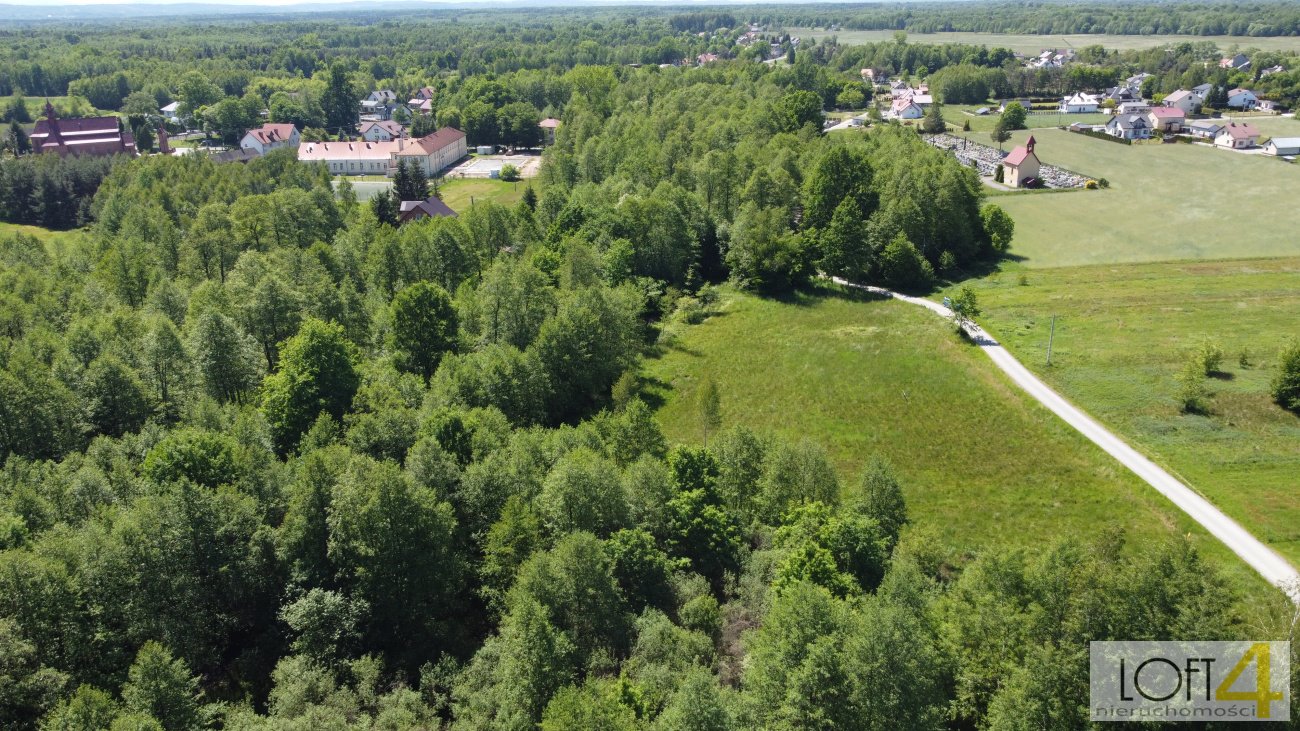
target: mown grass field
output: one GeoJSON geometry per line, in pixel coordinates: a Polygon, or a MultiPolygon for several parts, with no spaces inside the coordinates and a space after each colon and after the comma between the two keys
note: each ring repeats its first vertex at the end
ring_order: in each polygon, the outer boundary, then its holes
{"type": "MultiPolygon", "coordinates": [[[[1057,165],[1094,178],[1106,178],[1112,186],[1107,190],[1055,192],[1019,192],[994,198],[1017,222],[1011,253],[1032,268],[1110,263],[1285,256],[1300,255],[1300,206],[1284,203],[1300,200],[1300,168],[1266,156],[1241,154],[1197,145],[1175,144],[1123,145],[1054,129],[1015,132],[1006,149],[1019,145],[1032,133],[1038,142],[1037,153],[1042,162],[1057,165]]],[[[973,132],[968,134],[976,143],[991,144],[987,134],[973,132]]],[[[1270,130],[1283,123],[1300,124],[1288,119],[1268,119],[1270,130]]]]}
{"type": "MultiPolygon", "coordinates": [[[[1023,53],[1036,53],[1046,48],[1079,48],[1090,45],[1102,45],[1109,49],[1125,50],[1158,47],[1176,43],[1212,41],[1224,50],[1235,45],[1241,49],[1256,48],[1263,50],[1300,50],[1300,37],[1181,36],[1177,35],[1117,35],[1095,34],[1052,35],[979,33],[973,32],[922,33],[907,33],[908,43],[950,43],[981,44],[991,47],[1000,47],[1023,53]]],[[[894,30],[850,30],[830,31],[823,29],[789,28],[785,31],[796,37],[816,41],[832,35],[842,43],[851,45],[893,40],[894,30]]]]}
{"type": "MultiPolygon", "coordinates": [[[[972,132],[984,132],[985,142],[989,142],[987,134],[994,129],[1001,117],[997,112],[998,103],[989,102],[984,104],[974,105],[944,105],[943,110],[945,120],[952,129],[961,130],[964,122],[969,122],[972,132]],[[981,107],[987,107],[993,112],[985,115],[966,114],[981,107]]],[[[1104,124],[1110,116],[1104,113],[1090,114],[1065,114],[1036,112],[1026,115],[1026,126],[1031,129],[1058,127],[1075,123],[1092,124],[1104,124]]]]}
{"type": "Polygon", "coordinates": [[[1276,370],[1276,354],[1287,339],[1300,337],[1300,257],[1256,260],[1190,262],[1007,271],[970,283],[978,292],[984,312],[980,322],[1044,380],[1195,488],[1265,542],[1300,566],[1300,417],[1274,405],[1267,390],[1276,370]],[[1178,410],[1174,375],[1206,337],[1224,349],[1223,375],[1207,380],[1212,396],[1209,415],[1184,415],[1178,410]],[[1045,363],[1051,315],[1058,315],[1050,368],[1045,363]],[[1248,366],[1238,363],[1241,351],[1247,352],[1248,366]]]}
{"type": "Polygon", "coordinates": [[[513,206],[522,198],[524,191],[529,185],[529,181],[509,182],[499,180],[470,178],[457,178],[440,181],[440,189],[442,200],[451,208],[459,213],[466,211],[476,202],[493,201],[508,206],[513,206]]]}
{"type": "Polygon", "coordinates": [[[935,528],[956,548],[973,551],[988,545],[1017,545],[1038,549],[1063,536],[1092,537],[1108,526],[1119,526],[1133,536],[1135,541],[1187,533],[1243,586],[1258,588],[1263,582],[1165,500],[1011,384],[979,350],[960,341],[945,322],[913,306],[890,301],[859,301],[832,294],[777,301],[726,291],[721,314],[686,330],[662,356],[647,362],[642,372],[668,438],[675,443],[697,443],[704,438],[696,404],[700,385],[712,379],[720,391],[723,427],[738,423],[791,440],[809,437],[826,447],[844,483],[852,484],[871,454],[885,455],[901,474],[914,520],[935,528]]]}

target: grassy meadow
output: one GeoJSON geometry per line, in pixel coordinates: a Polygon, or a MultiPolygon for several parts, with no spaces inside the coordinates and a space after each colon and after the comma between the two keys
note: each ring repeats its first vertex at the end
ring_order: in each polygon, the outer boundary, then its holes
{"type": "Polygon", "coordinates": [[[442,199],[447,205],[458,213],[462,213],[470,208],[475,202],[492,201],[508,206],[513,206],[521,199],[524,191],[529,185],[529,181],[509,182],[484,178],[455,178],[440,181],[439,185],[442,199]]]}
{"type": "Polygon", "coordinates": [[[725,290],[720,314],[685,330],[660,356],[645,363],[642,374],[670,442],[695,444],[705,439],[697,405],[700,385],[712,380],[720,391],[723,428],[737,423],[788,439],[810,438],[827,448],[844,484],[852,484],[873,453],[888,457],[903,479],[912,517],[918,524],[935,527],[951,545],[970,552],[987,545],[1041,546],[1062,536],[1091,537],[1109,525],[1123,528],[1139,543],[1148,538],[1188,533],[1243,586],[1258,587],[1263,582],[1159,495],[1011,384],[979,350],[958,340],[947,323],[918,308],[898,302],[852,298],[829,290],[780,302],[725,290]]]}
{"type": "MultiPolygon", "coordinates": [[[[1038,157],[1045,163],[1057,165],[1094,178],[1105,178],[1112,184],[1108,190],[1052,192],[1015,192],[994,198],[1017,222],[1012,254],[1030,268],[1110,263],[1287,256],[1300,255],[1300,206],[1282,204],[1300,199],[1300,168],[1266,156],[1241,154],[1200,145],[1174,144],[1123,145],[1055,129],[1018,131],[1006,145],[1007,150],[1024,142],[1031,133],[1036,137],[1038,157]]],[[[1292,119],[1265,119],[1268,134],[1277,134],[1284,124],[1300,125],[1292,119]]],[[[992,144],[985,133],[970,132],[972,141],[992,144]]]]}
{"type": "Polygon", "coordinates": [[[1300,417],[1276,407],[1268,393],[1279,349],[1288,338],[1300,337],[1300,258],[1189,262],[1008,271],[971,283],[981,297],[981,323],[1044,380],[1167,469],[1176,474],[1294,563],[1300,564],[1300,417]],[[1212,396],[1208,415],[1184,415],[1178,410],[1174,375],[1205,338],[1224,348],[1223,372],[1207,380],[1212,396]],[[1051,315],[1057,315],[1051,367],[1045,365],[1051,315]],[[1248,365],[1238,362],[1244,349],[1248,365]]]}
{"type": "MultiPolygon", "coordinates": [[[[1257,48],[1263,50],[1300,50],[1300,37],[1256,37],[1220,36],[1076,34],[1066,35],[1008,34],[976,32],[909,33],[907,37],[908,42],[929,44],[944,43],[982,44],[992,48],[1000,47],[1023,53],[1037,53],[1045,48],[1079,48],[1090,45],[1102,45],[1109,49],[1125,50],[1150,48],[1185,42],[1215,42],[1223,51],[1235,47],[1240,49],[1257,48]]],[[[836,37],[842,43],[852,45],[893,40],[894,30],[848,30],[830,31],[825,29],[789,28],[784,31],[803,39],[817,41],[825,37],[836,37]]]]}
{"type": "Polygon", "coordinates": [[[48,244],[65,242],[81,235],[80,230],[62,231],[57,231],[37,226],[0,222],[0,238],[5,238],[16,233],[20,233],[34,237],[48,244]]]}

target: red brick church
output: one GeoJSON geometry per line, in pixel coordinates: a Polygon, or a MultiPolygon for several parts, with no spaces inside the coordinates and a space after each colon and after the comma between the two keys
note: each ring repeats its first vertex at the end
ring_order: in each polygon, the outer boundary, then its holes
{"type": "Polygon", "coordinates": [[[53,152],[63,155],[73,154],[100,155],[124,154],[134,155],[136,151],[135,143],[130,131],[123,128],[120,118],[111,116],[87,118],[59,119],[53,107],[47,100],[45,108],[45,119],[37,121],[30,137],[33,151],[39,153],[53,152]]]}

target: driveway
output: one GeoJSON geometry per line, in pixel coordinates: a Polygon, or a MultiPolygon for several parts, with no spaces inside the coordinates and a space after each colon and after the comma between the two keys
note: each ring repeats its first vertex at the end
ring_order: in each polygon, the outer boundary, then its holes
{"type": "MultiPolygon", "coordinates": [[[[1283,590],[1294,603],[1300,605],[1300,573],[1286,560],[1261,542],[1204,498],[1144,456],[1081,410],[1070,403],[1035,376],[1009,352],[974,322],[964,328],[969,337],[1019,386],[1063,420],[1136,474],[1191,517],[1268,581],[1283,590]]],[[[884,295],[928,309],[946,319],[954,315],[947,307],[923,298],[911,297],[878,287],[854,284],[838,278],[832,278],[836,283],[884,295]]]]}

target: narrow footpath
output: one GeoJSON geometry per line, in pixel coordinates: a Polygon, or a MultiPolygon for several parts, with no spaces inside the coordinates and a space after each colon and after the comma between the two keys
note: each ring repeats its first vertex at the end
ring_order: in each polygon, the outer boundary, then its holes
{"type": "MultiPolygon", "coordinates": [[[[1176,505],[1237,555],[1270,583],[1285,592],[1294,604],[1300,605],[1300,572],[1283,557],[1265,545],[1199,494],[1144,456],[1080,409],[1073,405],[1035,376],[1009,352],[974,322],[963,327],[967,335],[1019,386],[1063,420],[1124,465],[1176,505]]],[[[945,318],[953,318],[950,308],[923,298],[912,297],[874,286],[855,284],[833,276],[837,284],[871,292],[923,307],[945,318]]]]}

